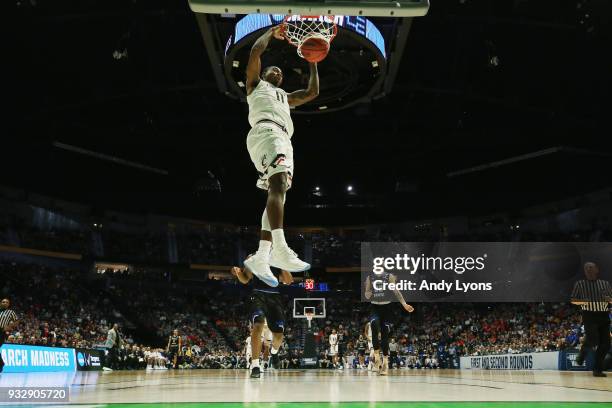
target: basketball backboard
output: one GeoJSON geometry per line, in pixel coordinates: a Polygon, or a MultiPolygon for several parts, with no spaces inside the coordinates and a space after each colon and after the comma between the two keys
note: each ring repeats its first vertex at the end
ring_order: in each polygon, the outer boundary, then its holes
{"type": "Polygon", "coordinates": [[[219,14],[247,14],[254,13],[291,15],[295,14],[308,15],[337,15],[360,16],[396,17],[409,17],[424,16],[429,8],[429,0],[397,0],[393,1],[385,0],[300,0],[296,1],[276,0],[189,0],[190,8],[196,13],[219,14]]]}
{"type": "Polygon", "coordinates": [[[293,317],[295,318],[306,319],[310,313],[312,318],[326,318],[325,298],[294,298],[293,317]]]}

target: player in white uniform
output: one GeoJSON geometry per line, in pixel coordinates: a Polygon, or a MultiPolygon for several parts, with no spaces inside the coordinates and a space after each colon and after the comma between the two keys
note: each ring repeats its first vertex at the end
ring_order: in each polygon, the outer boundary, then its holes
{"type": "Polygon", "coordinates": [[[338,337],[334,328],[329,336],[329,345],[330,343],[329,354],[331,358],[332,356],[332,363],[335,369],[336,365],[337,367],[338,359],[338,337]]]}
{"type": "Polygon", "coordinates": [[[287,244],[284,235],[283,226],[285,193],[290,188],[294,172],[293,151],[291,140],[294,131],[289,108],[309,102],[318,96],[319,88],[318,72],[316,63],[309,63],[310,73],[308,88],[289,93],[280,88],[284,76],[280,68],[271,66],[261,70],[261,56],[272,38],[283,39],[280,27],[273,27],[260,37],[252,47],[246,71],[247,78],[246,82],[247,100],[249,107],[248,119],[252,128],[247,137],[246,143],[250,157],[260,176],[256,186],[268,191],[267,203],[262,218],[261,236],[257,253],[244,262],[254,275],[272,287],[278,286],[278,280],[271,272],[270,265],[291,272],[301,272],[309,269],[311,265],[300,260],[287,244]]]}

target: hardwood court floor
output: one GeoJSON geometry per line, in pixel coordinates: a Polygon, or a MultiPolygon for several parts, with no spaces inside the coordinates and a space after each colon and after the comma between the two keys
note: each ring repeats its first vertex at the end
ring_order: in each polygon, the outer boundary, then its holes
{"type": "Polygon", "coordinates": [[[391,370],[389,376],[382,377],[366,371],[352,370],[341,371],[325,370],[285,370],[265,373],[260,379],[250,379],[246,370],[176,370],[172,371],[138,371],[8,374],[0,374],[0,386],[69,386],[71,403],[101,406],[112,403],[147,403],[159,408],[169,403],[174,407],[196,407],[189,402],[207,403],[198,406],[232,408],[247,407],[260,408],[315,408],[333,406],[339,408],[398,408],[406,406],[408,401],[419,402],[408,404],[413,408],[444,408],[573,407],[612,407],[612,378],[593,378],[589,372],[445,370],[391,370]],[[492,405],[493,401],[506,402],[492,405]]]}

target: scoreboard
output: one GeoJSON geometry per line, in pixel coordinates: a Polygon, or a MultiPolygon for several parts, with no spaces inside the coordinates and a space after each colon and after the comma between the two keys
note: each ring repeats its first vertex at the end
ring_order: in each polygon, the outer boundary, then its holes
{"type": "Polygon", "coordinates": [[[315,280],[310,278],[308,278],[303,281],[300,285],[304,287],[305,290],[310,291],[328,292],[329,290],[328,284],[323,282],[315,282],[315,280]]]}
{"type": "MultiPolygon", "coordinates": [[[[334,22],[340,27],[349,30],[365,38],[374,44],[385,59],[386,57],[386,46],[384,37],[378,28],[368,19],[362,16],[353,16],[335,15],[334,22]]],[[[284,21],[286,15],[278,14],[248,14],[236,22],[234,37],[230,37],[226,44],[226,56],[228,50],[232,44],[238,44],[242,39],[263,28],[278,25],[284,21]]],[[[323,19],[322,15],[319,19],[323,19]]]]}

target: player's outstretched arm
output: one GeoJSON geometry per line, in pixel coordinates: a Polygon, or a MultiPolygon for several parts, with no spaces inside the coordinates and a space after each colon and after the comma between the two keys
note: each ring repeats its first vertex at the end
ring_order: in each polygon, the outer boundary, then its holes
{"type": "MultiPolygon", "coordinates": [[[[402,306],[407,312],[412,313],[414,310],[414,308],[406,302],[402,294],[399,290],[395,289],[394,293],[396,297],[401,304],[402,306]]],[[[396,283],[396,279],[395,275],[391,274],[390,274],[389,278],[389,282],[392,283],[396,283]]]]}
{"type": "Polygon", "coordinates": [[[261,56],[267,48],[271,39],[274,37],[278,39],[283,39],[283,37],[279,26],[271,28],[258,38],[251,49],[249,59],[246,70],[246,75],[247,77],[246,82],[247,96],[256,88],[259,83],[261,74],[261,56]]]}
{"type": "Polygon", "coordinates": [[[238,267],[232,267],[231,272],[231,274],[237,278],[242,284],[248,284],[248,283],[252,278],[252,273],[247,269],[246,268],[242,269],[238,267]]]}
{"type": "Polygon", "coordinates": [[[319,81],[317,65],[316,63],[309,63],[310,71],[310,75],[308,87],[307,89],[298,90],[288,94],[288,101],[289,105],[294,107],[302,105],[314,99],[318,96],[319,92],[319,81]]]}

